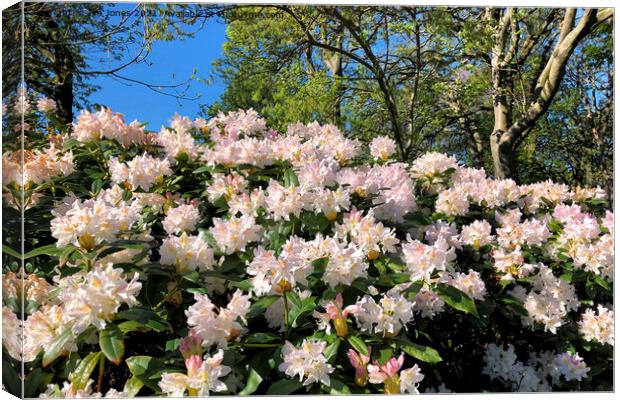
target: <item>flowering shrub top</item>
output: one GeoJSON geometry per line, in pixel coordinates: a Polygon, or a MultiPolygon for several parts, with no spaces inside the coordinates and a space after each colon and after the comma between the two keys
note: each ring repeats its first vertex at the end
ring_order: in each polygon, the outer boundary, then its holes
{"type": "MultiPolygon", "coordinates": [[[[487,391],[610,390],[613,334],[613,217],[600,189],[571,188],[551,181],[519,186],[514,181],[490,179],[483,170],[465,167],[451,156],[430,152],[408,164],[392,161],[396,146],[388,137],[376,137],[368,146],[344,136],[334,125],[294,124],[285,132],[272,131],[253,110],[221,114],[208,121],[177,116],[157,134],[146,132],[137,121],[126,125],[121,114],[105,109],[80,114],[69,133],[48,136],[50,145],[25,150],[23,168],[17,151],[3,156],[3,190],[5,206],[25,211],[26,218],[39,218],[23,271],[9,253],[3,276],[3,346],[13,362],[24,360],[30,396],[169,395],[332,393],[417,393],[423,391],[487,391]],[[20,319],[22,289],[25,303],[24,318],[20,319]]],[[[39,110],[52,114],[52,103],[40,100],[39,110]]]]}

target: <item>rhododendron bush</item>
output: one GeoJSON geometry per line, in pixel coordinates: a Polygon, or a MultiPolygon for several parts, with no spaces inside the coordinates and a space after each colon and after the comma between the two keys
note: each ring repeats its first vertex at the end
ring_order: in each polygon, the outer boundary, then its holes
{"type": "Polygon", "coordinates": [[[3,281],[3,317],[4,387],[14,392],[24,380],[26,395],[48,397],[241,394],[303,394],[606,390],[612,390],[614,218],[601,189],[572,188],[549,181],[526,185],[489,178],[484,170],[468,168],[450,155],[429,152],[408,163],[397,162],[395,143],[388,137],[375,137],[369,144],[347,137],[333,125],[291,124],[285,132],[275,132],[253,110],[230,112],[208,120],[174,116],[160,132],[147,132],[139,122],[126,122],[122,115],[109,109],[81,113],[70,127],[53,123],[54,104],[43,100],[26,110],[25,151],[5,146],[3,158],[3,198],[5,214],[3,281]],[[19,235],[7,233],[8,225],[24,211],[25,255],[20,255],[19,235]]]}

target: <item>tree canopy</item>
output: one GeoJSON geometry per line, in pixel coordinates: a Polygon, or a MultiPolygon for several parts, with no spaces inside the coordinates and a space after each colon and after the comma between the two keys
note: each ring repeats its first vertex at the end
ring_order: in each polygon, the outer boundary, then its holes
{"type": "Polygon", "coordinates": [[[222,110],[253,107],[274,126],[281,128],[292,122],[317,120],[336,124],[352,136],[364,139],[386,133],[396,140],[402,160],[408,160],[430,149],[453,153],[470,165],[490,168],[499,177],[511,177],[521,183],[550,178],[574,185],[600,185],[611,191],[611,166],[613,82],[612,10],[599,9],[406,7],[323,7],[274,5],[222,7],[217,11],[227,24],[227,37],[222,56],[214,65],[216,72],[225,82],[227,88],[219,101],[204,108],[206,114],[213,115],[222,110]]]}

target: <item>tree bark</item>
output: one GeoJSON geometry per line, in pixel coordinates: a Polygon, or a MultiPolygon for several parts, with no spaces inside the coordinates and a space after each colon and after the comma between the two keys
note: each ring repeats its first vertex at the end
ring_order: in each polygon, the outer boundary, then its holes
{"type": "Polygon", "coordinates": [[[586,9],[580,19],[578,24],[574,27],[576,13],[575,9],[566,9],[560,28],[559,37],[544,68],[538,77],[532,96],[525,113],[512,122],[511,102],[508,96],[512,82],[512,60],[518,53],[519,34],[514,31],[518,28],[510,8],[501,17],[488,11],[487,15],[492,16],[499,21],[495,36],[491,65],[494,118],[494,127],[490,140],[495,176],[500,179],[514,177],[515,169],[515,153],[522,137],[549,108],[563,78],[568,60],[583,38],[593,31],[596,26],[613,16],[613,9],[598,10],[586,9]],[[509,31],[513,31],[508,45],[509,31]]]}

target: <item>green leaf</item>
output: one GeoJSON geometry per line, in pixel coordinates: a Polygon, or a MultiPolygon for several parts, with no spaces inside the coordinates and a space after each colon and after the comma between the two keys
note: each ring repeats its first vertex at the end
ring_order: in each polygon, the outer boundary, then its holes
{"type": "Polygon", "coordinates": [[[404,352],[421,361],[427,362],[433,364],[443,361],[441,357],[437,351],[429,346],[413,343],[405,339],[397,339],[396,341],[400,347],[404,352]]]}
{"type": "Polygon", "coordinates": [[[172,331],[171,325],[161,316],[157,313],[148,309],[138,308],[133,308],[121,312],[117,314],[117,319],[124,319],[128,320],[128,323],[123,323],[119,324],[119,328],[125,333],[126,333],[132,330],[138,330],[131,328],[136,328],[141,325],[146,330],[151,329],[157,332],[172,331]]]}
{"type": "Polygon", "coordinates": [[[277,342],[282,341],[280,337],[272,333],[253,333],[245,338],[244,342],[247,343],[264,343],[277,342]]]}
{"type": "Polygon", "coordinates": [[[393,352],[391,348],[388,347],[378,348],[379,356],[376,361],[381,365],[385,364],[392,356],[393,352]]]}
{"type": "Polygon", "coordinates": [[[368,356],[368,348],[364,342],[363,340],[356,336],[350,335],[347,339],[349,343],[357,352],[362,354],[368,356]]]}
{"type": "Polygon", "coordinates": [[[56,244],[52,244],[40,247],[29,252],[24,255],[24,259],[26,259],[42,255],[61,256],[66,249],[66,247],[57,247],[56,244]]]}
{"type": "Polygon", "coordinates": [[[324,215],[320,214],[316,214],[308,212],[304,212],[300,214],[300,219],[305,226],[309,229],[314,232],[322,232],[327,229],[330,225],[329,221],[324,215]]]}
{"type": "MultiPolygon", "coordinates": [[[[299,321],[301,317],[306,315],[315,310],[316,306],[315,299],[314,297],[310,297],[303,300],[300,305],[296,304],[289,310],[288,318],[290,326],[294,328],[299,326],[299,321]]],[[[295,296],[299,299],[296,293],[295,296]]],[[[289,293],[294,293],[292,292],[286,292],[289,293]]]]}
{"type": "Polygon", "coordinates": [[[433,222],[431,218],[425,214],[421,212],[413,212],[415,213],[410,213],[405,215],[404,218],[408,221],[412,222],[415,225],[423,226],[432,224],[433,222]]]}
{"type": "Polygon", "coordinates": [[[134,356],[126,359],[126,363],[131,373],[145,385],[150,387],[152,389],[158,391],[159,389],[157,383],[161,375],[166,369],[165,365],[160,361],[153,357],[147,356],[134,356]]]}
{"type": "Polygon", "coordinates": [[[99,361],[101,356],[101,352],[92,352],[83,359],[79,363],[74,371],[70,374],[69,379],[73,385],[73,389],[80,390],[85,388],[92,373],[99,361]]]}
{"type": "Polygon", "coordinates": [[[173,339],[166,341],[165,345],[165,349],[167,352],[171,352],[176,350],[179,348],[180,342],[180,338],[176,338],[174,339],[173,339]]]}
{"type": "Polygon", "coordinates": [[[99,344],[102,351],[106,358],[115,364],[119,366],[125,351],[124,336],[119,327],[113,324],[108,324],[107,327],[99,332],[99,344]]]}
{"type": "Polygon", "coordinates": [[[330,377],[330,395],[352,394],[350,393],[352,393],[349,387],[339,379],[332,377],[330,377]]]}
{"type": "Polygon", "coordinates": [[[593,278],[594,282],[607,291],[612,291],[612,289],[609,283],[603,278],[599,275],[594,275],[593,278]]]}
{"type": "Polygon", "coordinates": [[[37,392],[40,385],[44,377],[42,370],[40,368],[36,368],[29,373],[26,377],[24,384],[24,397],[34,397],[35,393],[37,392]]]}
{"type": "Polygon", "coordinates": [[[8,392],[17,397],[20,398],[23,396],[21,389],[21,380],[17,374],[17,370],[5,357],[2,361],[2,381],[4,386],[8,392]]]}
{"type": "Polygon", "coordinates": [[[21,253],[18,252],[14,250],[8,246],[3,244],[2,247],[2,252],[20,260],[22,259],[21,253]]]}
{"type": "Polygon", "coordinates": [[[547,223],[547,227],[554,233],[560,233],[562,232],[564,227],[562,223],[554,219],[552,219],[547,223]]]}
{"type": "Polygon", "coordinates": [[[232,286],[240,289],[245,292],[248,292],[252,290],[252,285],[250,281],[251,280],[244,280],[237,282],[233,282],[230,278],[226,279],[229,280],[231,285],[232,286]]]}
{"type": "Polygon", "coordinates": [[[283,379],[276,382],[271,385],[268,389],[266,393],[268,395],[288,395],[293,393],[303,387],[302,383],[297,380],[283,379]]]}
{"type": "Polygon", "coordinates": [[[284,184],[284,186],[288,187],[293,186],[299,186],[299,181],[297,176],[293,170],[294,169],[288,168],[290,169],[285,170],[283,178],[284,184]]]}
{"type": "Polygon", "coordinates": [[[123,392],[127,393],[128,398],[129,397],[135,397],[144,385],[140,379],[135,376],[133,376],[127,380],[124,386],[123,391],[123,392]]]}
{"type": "Polygon", "coordinates": [[[529,312],[525,309],[522,301],[510,295],[506,295],[498,299],[503,304],[513,313],[522,316],[527,317],[529,312]]]}
{"type": "Polygon", "coordinates": [[[293,307],[302,308],[302,302],[299,296],[296,292],[292,291],[287,291],[285,294],[285,298],[287,302],[288,300],[289,307],[291,306],[293,307]]]}
{"type": "Polygon", "coordinates": [[[252,318],[264,313],[265,310],[272,304],[280,298],[280,296],[274,295],[272,296],[266,296],[262,297],[255,302],[251,305],[249,313],[249,317],[252,318]]]}
{"type": "Polygon", "coordinates": [[[255,392],[258,387],[263,380],[261,376],[254,368],[250,367],[249,375],[246,382],[246,386],[237,394],[242,396],[249,395],[255,392]]]}
{"type": "Polygon", "coordinates": [[[73,337],[71,330],[67,329],[59,336],[52,342],[43,355],[42,364],[44,368],[51,364],[55,359],[59,357],[65,346],[73,337]]]}
{"type": "Polygon", "coordinates": [[[335,359],[337,355],[340,343],[340,340],[335,340],[333,343],[328,346],[327,347],[324,352],[324,355],[328,363],[332,363],[335,359]]]}
{"type": "Polygon", "coordinates": [[[435,290],[441,299],[449,305],[457,310],[472,314],[472,315],[479,317],[475,303],[469,296],[460,290],[450,285],[440,283],[435,286],[435,290]]]}
{"type": "Polygon", "coordinates": [[[323,257],[316,259],[310,263],[312,264],[315,271],[324,272],[324,271],[327,266],[329,262],[329,257],[323,257]]]}
{"type": "Polygon", "coordinates": [[[99,178],[95,180],[94,180],[91,185],[91,190],[92,194],[96,196],[102,188],[104,184],[104,182],[99,178]]]}

